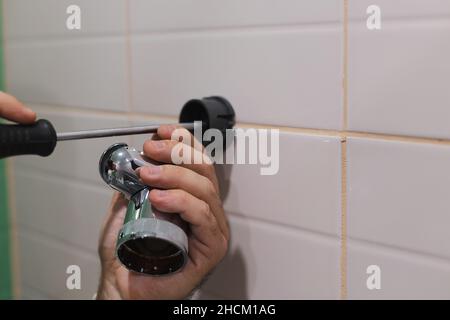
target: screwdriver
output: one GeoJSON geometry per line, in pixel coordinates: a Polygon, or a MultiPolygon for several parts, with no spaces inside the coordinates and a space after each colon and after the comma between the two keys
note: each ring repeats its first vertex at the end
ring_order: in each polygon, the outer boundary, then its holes
{"type": "MultiPolygon", "coordinates": [[[[156,133],[159,125],[117,128],[99,129],[81,131],[57,133],[54,127],[50,121],[41,119],[30,125],[14,124],[0,124],[0,159],[7,157],[21,155],[39,155],[45,157],[50,155],[54,150],[58,141],[87,139],[140,134],[149,133],[156,133]]],[[[201,99],[193,99],[187,102],[182,108],[177,126],[192,131],[196,125],[202,125],[202,131],[213,128],[223,131],[233,127],[235,114],[233,108],[229,102],[223,97],[214,96],[201,99]]]]}
{"type": "MultiPolygon", "coordinates": [[[[10,125],[4,124],[0,125],[0,158],[21,155],[32,155],[49,156],[54,150],[58,141],[75,140],[99,138],[106,137],[130,135],[156,133],[160,125],[99,129],[57,133],[49,120],[41,119],[30,125],[10,125]]],[[[177,127],[182,127],[188,130],[194,130],[195,123],[177,123],[177,127]]]]}

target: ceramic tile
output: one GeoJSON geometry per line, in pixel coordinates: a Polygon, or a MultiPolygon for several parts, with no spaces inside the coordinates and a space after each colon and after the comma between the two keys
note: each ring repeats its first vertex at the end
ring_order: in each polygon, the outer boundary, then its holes
{"type": "Polygon", "coordinates": [[[17,199],[26,199],[16,202],[17,219],[20,226],[27,227],[50,236],[61,241],[83,248],[95,254],[97,250],[100,229],[107,212],[113,191],[108,187],[94,187],[77,182],[36,173],[31,170],[23,169],[15,173],[15,193],[17,199]]]}
{"type": "Polygon", "coordinates": [[[38,288],[45,294],[53,297],[56,299],[91,299],[97,290],[99,275],[100,263],[95,255],[87,254],[52,238],[50,238],[24,230],[22,230],[19,238],[21,266],[21,281],[27,286],[38,288]],[[81,289],[69,290],[66,285],[67,277],[70,275],[66,272],[69,265],[76,265],[80,267],[81,273],[81,289]]]}
{"type": "Polygon", "coordinates": [[[348,191],[348,233],[350,237],[402,248],[417,252],[422,252],[450,258],[450,244],[448,240],[448,231],[450,203],[449,198],[450,174],[447,169],[450,158],[450,147],[412,143],[379,141],[359,138],[349,138],[348,143],[348,191]]]}
{"type": "Polygon", "coordinates": [[[21,286],[20,291],[21,289],[21,295],[20,300],[46,300],[50,299],[50,297],[36,289],[28,287],[29,286],[21,286]]]}
{"type": "MultiPolygon", "coordinates": [[[[293,133],[282,132],[280,136],[279,169],[277,174],[271,175],[261,175],[262,165],[239,164],[231,165],[218,165],[216,170],[220,178],[224,205],[227,210],[250,218],[264,219],[271,222],[284,224],[335,235],[339,235],[340,225],[340,192],[341,188],[340,167],[340,138],[321,136],[310,136],[293,133]]],[[[275,161],[272,168],[276,168],[275,161]]]]}
{"type": "MultiPolygon", "coordinates": [[[[448,285],[450,278],[450,262],[438,260],[416,255],[412,255],[407,253],[382,247],[378,247],[356,242],[349,242],[348,253],[348,299],[450,299],[450,289],[448,285]],[[367,286],[368,278],[375,275],[373,271],[367,272],[367,268],[374,265],[378,266],[380,271],[379,275],[380,283],[380,290],[375,289],[369,290],[367,286]]],[[[370,285],[374,282],[369,281],[370,285]]]]}
{"type": "Polygon", "coordinates": [[[450,16],[450,2],[446,0],[377,0],[375,3],[370,0],[359,0],[357,1],[349,1],[349,18],[357,20],[366,20],[368,16],[366,12],[368,7],[375,4],[381,9],[381,19],[416,18],[434,18],[446,16],[450,16]]]}
{"type": "Polygon", "coordinates": [[[232,239],[228,255],[211,276],[204,287],[209,292],[231,299],[337,299],[339,295],[339,240],[319,236],[290,229],[276,227],[272,225],[234,217],[230,217],[232,239]]]}
{"type": "Polygon", "coordinates": [[[239,121],[255,123],[334,129],[341,128],[341,49],[340,28],[326,26],[307,29],[291,29],[280,31],[251,31],[247,32],[229,31],[210,33],[171,35],[137,36],[132,39],[133,99],[136,111],[152,114],[178,116],[182,106],[190,99],[214,95],[221,95],[229,99],[234,107],[239,121]]]}
{"type": "Polygon", "coordinates": [[[450,19],[430,21],[403,21],[385,22],[380,30],[369,30],[362,24],[351,24],[349,28],[349,128],[355,131],[366,131],[382,133],[440,138],[450,138],[450,131],[447,120],[450,116],[450,110],[446,104],[450,99],[450,92],[446,84],[450,76],[450,64],[447,59],[450,54],[450,44],[447,40],[450,35],[450,19]]]}
{"type": "Polygon", "coordinates": [[[229,1],[209,0],[167,1],[161,0],[130,0],[131,23],[133,31],[148,31],[178,29],[206,28],[217,27],[262,26],[284,24],[294,24],[318,22],[339,22],[341,15],[341,1],[335,0],[324,2],[319,1],[313,2],[306,2],[294,0],[286,0],[281,2],[274,0],[249,0],[245,1],[233,0],[229,1]]]}
{"type": "Polygon", "coordinates": [[[70,106],[105,110],[126,111],[128,100],[125,65],[125,44],[124,39],[108,38],[103,39],[87,38],[86,39],[53,41],[35,40],[23,43],[11,42],[5,46],[7,87],[10,93],[27,102],[53,105],[70,106]]]}

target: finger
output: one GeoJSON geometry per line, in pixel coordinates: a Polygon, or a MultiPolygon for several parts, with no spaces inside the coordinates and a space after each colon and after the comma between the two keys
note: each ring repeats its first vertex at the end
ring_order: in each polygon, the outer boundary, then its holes
{"type": "Polygon", "coordinates": [[[16,122],[24,124],[28,124],[33,123],[36,119],[36,113],[30,109],[26,107],[15,98],[12,96],[3,92],[0,92],[0,117],[16,122]]]}
{"type": "Polygon", "coordinates": [[[221,234],[221,231],[215,217],[211,211],[209,205],[205,202],[197,198],[183,190],[178,189],[168,190],[161,190],[153,189],[150,193],[150,201],[155,208],[163,212],[180,214],[180,217],[191,225],[191,229],[197,239],[198,239],[205,245],[210,248],[213,247],[218,238],[221,234]]]}
{"type": "Polygon", "coordinates": [[[160,126],[157,131],[157,136],[161,139],[171,139],[171,135],[174,130],[178,128],[180,128],[180,126],[176,124],[164,124],[160,126]]]}
{"type": "Polygon", "coordinates": [[[188,130],[181,126],[172,124],[173,125],[162,125],[158,128],[157,135],[161,140],[170,140],[179,141],[195,148],[196,150],[203,151],[204,148],[201,142],[196,139],[188,130]]]}
{"type": "Polygon", "coordinates": [[[228,236],[228,227],[219,196],[213,183],[207,178],[195,172],[184,167],[166,164],[166,165],[142,167],[139,171],[140,179],[146,184],[155,188],[168,189],[182,189],[207,203],[211,208],[213,213],[216,217],[220,227],[224,233],[228,236]]]}
{"type": "Polygon", "coordinates": [[[204,151],[205,150],[203,146],[187,129],[175,124],[169,124],[167,125],[161,125],[158,129],[157,134],[153,135],[152,139],[145,142],[143,149],[145,154],[149,157],[163,163],[173,163],[178,164],[195,171],[209,178],[214,184],[219,193],[219,186],[213,162],[204,151]],[[155,141],[172,141],[159,144],[155,141]],[[187,146],[193,147],[192,148],[186,147],[187,146]]]}
{"type": "Polygon", "coordinates": [[[166,163],[174,163],[194,171],[210,179],[214,184],[218,192],[219,188],[215,169],[210,158],[202,152],[189,146],[173,140],[147,140],[144,144],[143,149],[146,156],[159,162],[166,163]]]}

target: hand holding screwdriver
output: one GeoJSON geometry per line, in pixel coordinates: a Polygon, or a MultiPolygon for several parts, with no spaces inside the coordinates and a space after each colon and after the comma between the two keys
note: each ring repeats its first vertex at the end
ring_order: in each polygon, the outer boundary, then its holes
{"type": "Polygon", "coordinates": [[[20,123],[15,125],[0,124],[0,159],[8,156],[24,154],[38,154],[44,156],[49,155],[53,150],[55,145],[51,145],[48,141],[48,136],[56,134],[51,124],[45,121],[41,121],[35,122],[36,118],[36,113],[24,105],[12,96],[0,91],[0,117],[12,121],[20,123]]]}
{"type": "Polygon", "coordinates": [[[43,156],[47,156],[52,153],[56,144],[56,133],[51,123],[45,120],[40,120],[36,122],[36,113],[21,103],[15,97],[0,91],[0,117],[11,121],[20,123],[15,125],[7,124],[0,124],[0,159],[5,157],[26,154],[34,154],[43,156]]]}

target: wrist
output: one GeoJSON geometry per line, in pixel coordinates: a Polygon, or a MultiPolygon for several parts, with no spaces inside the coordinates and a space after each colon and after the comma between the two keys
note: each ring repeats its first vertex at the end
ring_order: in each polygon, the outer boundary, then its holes
{"type": "Polygon", "coordinates": [[[97,291],[96,300],[120,300],[121,298],[120,294],[118,290],[114,279],[110,276],[106,275],[102,272],[102,274],[100,278],[99,286],[97,291]]]}

